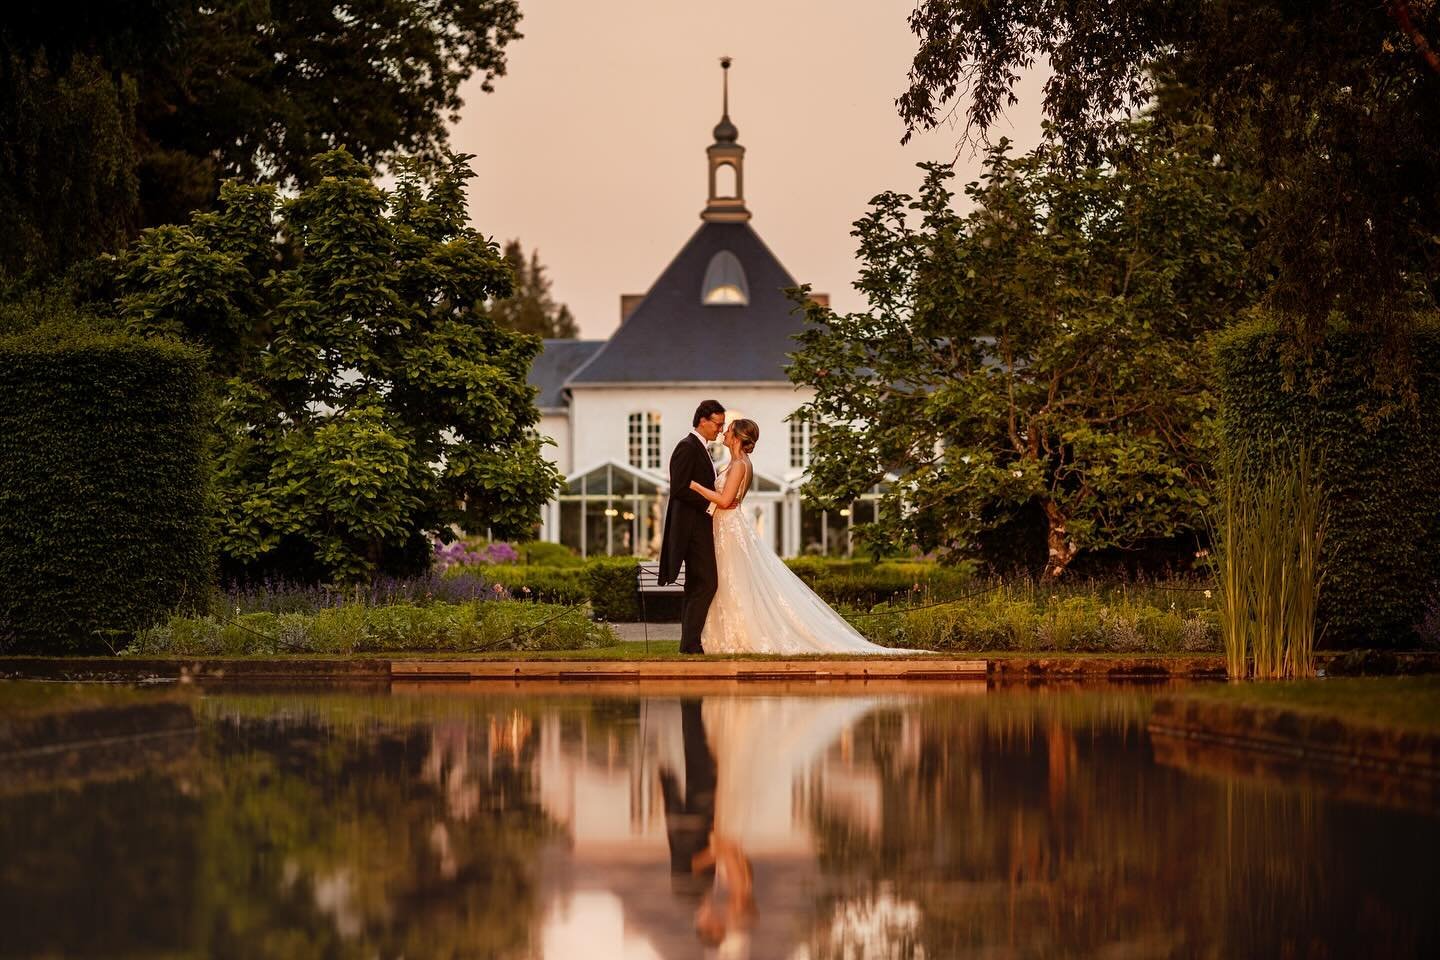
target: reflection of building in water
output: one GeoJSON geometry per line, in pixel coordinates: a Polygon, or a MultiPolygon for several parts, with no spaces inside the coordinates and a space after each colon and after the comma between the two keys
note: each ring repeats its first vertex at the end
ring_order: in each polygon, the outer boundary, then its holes
{"type": "MultiPolygon", "coordinates": [[[[542,932],[546,956],[561,956],[561,946],[580,937],[604,937],[608,947],[589,939],[592,956],[607,956],[610,948],[629,956],[684,956],[694,954],[697,946],[687,912],[697,908],[700,891],[673,882],[662,778],[685,795],[687,764],[680,700],[649,700],[639,703],[633,723],[605,730],[591,724],[572,725],[554,711],[541,716],[534,767],[535,791],[543,810],[565,833],[565,850],[552,851],[543,868],[544,899],[552,904],[542,932]],[[619,941],[602,931],[623,930],[619,941]]],[[[790,956],[811,927],[819,880],[817,823],[871,837],[879,830],[883,784],[873,758],[840,747],[842,737],[880,704],[875,698],[789,697],[727,697],[706,699],[699,713],[715,766],[714,831],[741,848],[753,867],[757,916],[749,934],[748,956],[790,956]]]]}
{"type": "MultiPolygon", "coordinates": [[[[745,843],[751,855],[814,853],[811,825],[818,814],[844,823],[858,831],[872,834],[879,823],[882,783],[875,767],[839,750],[842,735],[878,705],[873,698],[707,698],[703,709],[706,732],[718,766],[716,829],[745,843]]],[[[547,713],[540,722],[538,752],[534,768],[540,805],[566,832],[576,856],[644,858],[667,847],[660,772],[670,771],[684,787],[685,761],[679,700],[652,700],[641,703],[638,728],[623,736],[614,731],[603,732],[601,745],[588,725],[565,731],[561,716],[547,713]]]]}

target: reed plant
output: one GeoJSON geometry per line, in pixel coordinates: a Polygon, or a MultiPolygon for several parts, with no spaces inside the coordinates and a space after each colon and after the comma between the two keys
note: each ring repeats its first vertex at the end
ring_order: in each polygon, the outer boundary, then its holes
{"type": "Polygon", "coordinates": [[[1248,676],[1265,679],[1314,676],[1318,602],[1324,578],[1321,555],[1329,510],[1313,451],[1302,445],[1285,455],[1262,458],[1252,456],[1244,446],[1235,450],[1222,467],[1220,523],[1212,525],[1221,631],[1229,675],[1236,680],[1248,676]]]}

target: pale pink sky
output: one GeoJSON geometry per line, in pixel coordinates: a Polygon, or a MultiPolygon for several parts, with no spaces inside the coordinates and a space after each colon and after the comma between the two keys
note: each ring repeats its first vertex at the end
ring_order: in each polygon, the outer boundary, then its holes
{"type": "MultiPolygon", "coordinates": [[[[508,51],[509,71],[488,95],[471,85],[451,146],[476,155],[469,205],[474,226],[501,242],[516,236],[548,266],[557,299],[571,306],[585,338],[607,337],[618,323],[620,294],[644,292],[698,225],[706,194],[706,150],[720,114],[721,55],[732,55],[730,114],[745,148],[745,189],[753,226],[796,278],[830,294],[838,310],[857,310],[863,302],[850,286],[858,273],[850,229],[872,196],[890,188],[913,193],[919,182],[918,162],[953,158],[959,131],[941,128],[900,147],[902,126],[894,109],[916,44],[905,22],[914,0],[609,0],[521,0],[524,37],[508,51]]],[[[998,130],[1024,149],[1039,139],[1039,77],[1026,77],[1021,101],[998,130]]],[[[980,159],[962,152],[957,188],[975,177],[980,159]]]]}

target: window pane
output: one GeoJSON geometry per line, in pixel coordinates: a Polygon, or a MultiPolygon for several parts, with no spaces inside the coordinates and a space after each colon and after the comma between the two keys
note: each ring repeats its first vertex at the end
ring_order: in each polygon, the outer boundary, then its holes
{"type": "Polygon", "coordinates": [[[643,460],[642,437],[642,422],[640,413],[631,413],[628,418],[628,462],[633,466],[641,467],[643,460]]]}
{"type": "Polygon", "coordinates": [[[822,538],[823,512],[804,501],[801,507],[800,537],[799,542],[800,549],[803,554],[818,554],[822,552],[822,538]]]}
{"type": "Polygon", "coordinates": [[[661,421],[660,414],[653,412],[647,415],[646,430],[646,443],[647,447],[646,468],[654,470],[660,469],[661,459],[661,421]]]}
{"type": "Polygon", "coordinates": [[[581,547],[581,504],[577,501],[562,501],[560,505],[560,542],[564,545],[578,551],[581,547]]]}
{"type": "Polygon", "coordinates": [[[847,556],[849,552],[849,508],[842,508],[841,510],[829,511],[825,514],[827,531],[826,554],[835,557],[847,556]]]}

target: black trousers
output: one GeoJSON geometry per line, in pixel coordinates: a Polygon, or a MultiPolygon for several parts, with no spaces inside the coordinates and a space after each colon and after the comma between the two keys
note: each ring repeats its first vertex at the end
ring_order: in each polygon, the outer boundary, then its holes
{"type": "Polygon", "coordinates": [[[707,522],[698,526],[692,533],[684,555],[686,575],[682,603],[680,652],[685,653],[702,653],[701,636],[709,608],[718,588],[718,577],[711,524],[707,522]]]}
{"type": "Polygon", "coordinates": [[[683,886],[697,894],[711,885],[704,880],[713,877],[713,865],[696,877],[692,868],[693,857],[707,847],[714,823],[717,779],[716,761],[708,746],[700,698],[681,700],[681,713],[685,774],[685,787],[683,795],[673,771],[661,768],[660,778],[673,875],[692,877],[701,882],[683,886]]]}

